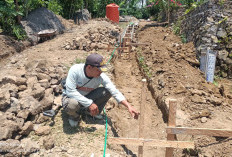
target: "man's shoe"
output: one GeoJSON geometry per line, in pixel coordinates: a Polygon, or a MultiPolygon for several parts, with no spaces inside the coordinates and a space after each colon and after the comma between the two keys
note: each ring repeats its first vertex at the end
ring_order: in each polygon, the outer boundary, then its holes
{"type": "Polygon", "coordinates": [[[75,117],[71,116],[70,115],[68,121],[71,127],[75,127],[78,126],[80,120],[80,116],[75,117]]]}

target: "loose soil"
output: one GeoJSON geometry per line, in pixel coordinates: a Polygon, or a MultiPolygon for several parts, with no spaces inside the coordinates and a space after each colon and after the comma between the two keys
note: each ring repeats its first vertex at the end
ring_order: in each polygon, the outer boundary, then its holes
{"type": "MultiPolygon", "coordinates": [[[[177,126],[183,126],[221,129],[232,129],[231,108],[231,82],[228,80],[217,80],[218,86],[206,82],[203,75],[199,69],[199,64],[196,59],[194,48],[192,43],[182,44],[180,38],[172,34],[170,28],[158,27],[153,27],[149,28],[143,27],[147,23],[140,23],[141,29],[137,31],[137,38],[138,42],[148,42],[152,46],[144,46],[133,48],[133,52],[129,58],[128,54],[122,54],[121,59],[116,53],[117,59],[110,63],[108,73],[117,87],[125,96],[132,105],[139,111],[142,104],[145,108],[144,119],[144,138],[166,140],[167,113],[166,108],[169,99],[173,98],[177,99],[178,106],[177,115],[177,126]],[[143,87],[142,79],[147,78],[147,84],[143,87]],[[146,96],[145,101],[141,102],[141,97],[143,93],[146,96]],[[204,116],[208,122],[201,121],[204,116]],[[206,115],[202,114],[203,110],[206,115]]],[[[34,157],[39,156],[78,156],[82,157],[94,155],[99,157],[103,154],[105,130],[105,121],[93,119],[89,117],[83,117],[78,128],[71,128],[67,121],[67,116],[62,109],[56,115],[53,126],[50,120],[40,125],[51,125],[51,133],[46,136],[36,136],[33,131],[27,138],[37,142],[40,146],[40,151],[30,155],[34,157]],[[48,137],[54,140],[55,147],[46,151],[43,145],[48,137]]],[[[91,53],[96,51],[87,52],[82,50],[65,50],[63,46],[65,42],[70,41],[85,32],[90,28],[94,28],[99,25],[104,27],[112,24],[105,21],[92,20],[87,23],[80,26],[72,25],[73,28],[67,32],[53,39],[27,49],[20,53],[6,59],[0,63],[1,76],[11,75],[16,71],[23,67],[30,69],[33,63],[43,60],[48,68],[55,65],[62,65],[68,68],[78,60],[83,61],[91,53]]],[[[106,106],[106,114],[108,118],[108,137],[116,137],[137,138],[139,134],[139,120],[134,120],[129,114],[125,107],[117,104],[112,98],[106,106]]],[[[196,150],[175,150],[175,156],[205,156],[209,157],[218,156],[229,157],[232,153],[231,145],[232,143],[231,139],[225,139],[213,137],[201,136],[182,136],[176,137],[180,140],[189,140],[194,141],[197,147],[196,150]]],[[[137,156],[138,148],[130,145],[121,146],[113,145],[107,145],[106,154],[116,157],[133,156],[137,156]]],[[[156,156],[154,157],[160,157],[165,155],[165,148],[151,147],[144,147],[144,157],[156,156]]],[[[97,51],[109,60],[111,53],[104,50],[97,51]]],[[[56,100],[60,103],[61,96],[58,96],[56,100]]]]}

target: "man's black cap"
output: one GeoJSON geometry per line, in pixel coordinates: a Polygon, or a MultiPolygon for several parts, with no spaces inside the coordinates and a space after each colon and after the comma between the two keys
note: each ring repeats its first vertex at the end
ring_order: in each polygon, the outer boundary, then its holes
{"type": "Polygon", "coordinates": [[[86,60],[85,64],[97,67],[103,72],[107,71],[106,62],[104,60],[103,56],[100,55],[96,53],[92,53],[94,54],[90,54],[86,59],[86,60]]]}

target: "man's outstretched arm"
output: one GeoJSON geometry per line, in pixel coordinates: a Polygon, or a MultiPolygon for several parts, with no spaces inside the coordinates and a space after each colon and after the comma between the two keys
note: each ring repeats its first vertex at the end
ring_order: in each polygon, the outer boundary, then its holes
{"type": "Polygon", "coordinates": [[[134,119],[138,119],[138,117],[140,113],[135,110],[127,100],[124,100],[119,103],[121,103],[126,107],[127,107],[129,112],[134,119]]]}

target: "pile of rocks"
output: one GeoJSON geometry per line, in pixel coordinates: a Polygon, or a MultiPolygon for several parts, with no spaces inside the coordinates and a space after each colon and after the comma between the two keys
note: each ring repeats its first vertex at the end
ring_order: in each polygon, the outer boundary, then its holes
{"type": "Polygon", "coordinates": [[[194,10],[187,14],[181,24],[182,34],[186,36],[187,42],[193,41],[197,51],[199,57],[202,53],[206,54],[208,48],[216,52],[217,52],[218,56],[216,68],[216,73],[221,76],[224,77],[232,78],[232,32],[231,34],[232,28],[232,20],[231,16],[232,2],[230,1],[225,1],[224,4],[221,4],[217,1],[208,1],[194,10]]]}
{"type": "Polygon", "coordinates": [[[67,41],[64,45],[63,48],[65,48],[67,50],[75,50],[75,49],[88,51],[102,49],[107,48],[108,44],[114,44],[117,40],[121,31],[121,28],[118,26],[113,25],[109,26],[93,28],[88,29],[87,33],[86,33],[79,35],[71,41],[67,41]]]}
{"type": "MultiPolygon", "coordinates": [[[[8,150],[4,153],[18,153],[14,150],[25,150],[21,143],[20,139],[25,136],[29,135],[30,131],[35,131],[35,135],[46,135],[50,133],[50,126],[42,126],[38,124],[40,124],[50,119],[50,118],[43,115],[42,112],[46,110],[51,109],[53,105],[58,105],[60,100],[58,100],[56,96],[62,94],[62,88],[60,84],[60,76],[64,76],[65,67],[60,66],[53,66],[49,68],[46,68],[46,60],[40,60],[42,61],[28,63],[28,64],[25,68],[21,68],[14,72],[13,76],[5,76],[0,79],[0,85],[1,89],[0,94],[0,120],[1,122],[0,127],[0,140],[3,142],[0,146],[0,150],[8,150]],[[13,141],[13,142],[16,143],[13,147],[12,144],[6,144],[13,141]]],[[[33,153],[33,151],[29,150],[27,151],[23,151],[24,155],[28,155],[28,153],[33,153]]]]}

